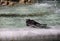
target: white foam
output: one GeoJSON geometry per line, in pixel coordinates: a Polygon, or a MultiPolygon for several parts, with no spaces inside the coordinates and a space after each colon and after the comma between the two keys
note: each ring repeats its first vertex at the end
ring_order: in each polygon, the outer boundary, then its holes
{"type": "Polygon", "coordinates": [[[50,7],[53,6],[47,3],[40,3],[42,4],[37,3],[33,6],[38,8],[43,7],[50,7]]]}

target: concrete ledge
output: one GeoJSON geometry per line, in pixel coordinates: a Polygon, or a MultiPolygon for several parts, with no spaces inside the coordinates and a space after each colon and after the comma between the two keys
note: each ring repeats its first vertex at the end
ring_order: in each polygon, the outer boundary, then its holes
{"type": "Polygon", "coordinates": [[[60,30],[56,29],[44,29],[32,28],[23,28],[11,29],[7,28],[3,29],[4,28],[0,29],[0,41],[60,41],[60,30]]]}

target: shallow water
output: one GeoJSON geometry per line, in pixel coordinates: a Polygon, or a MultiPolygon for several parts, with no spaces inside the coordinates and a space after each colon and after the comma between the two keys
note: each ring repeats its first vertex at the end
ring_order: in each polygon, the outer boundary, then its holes
{"type": "Polygon", "coordinates": [[[46,2],[47,3],[37,3],[30,5],[22,5],[12,6],[14,7],[10,6],[12,7],[4,6],[0,6],[0,14],[19,14],[21,16],[17,17],[19,16],[15,17],[0,17],[0,27],[2,28],[9,27],[7,28],[15,27],[13,28],[18,27],[25,27],[26,25],[26,19],[32,19],[40,23],[47,24],[49,26],[59,26],[60,24],[60,8],[58,8],[57,5],[56,7],[54,2],[50,3],[46,2]]]}

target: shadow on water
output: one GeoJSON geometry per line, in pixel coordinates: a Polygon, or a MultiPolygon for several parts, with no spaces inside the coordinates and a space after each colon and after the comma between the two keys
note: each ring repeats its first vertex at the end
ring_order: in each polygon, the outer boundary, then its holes
{"type": "Polygon", "coordinates": [[[37,12],[36,14],[32,13],[33,14],[21,14],[23,15],[17,14],[0,14],[0,17],[26,17],[30,16],[29,17],[37,16],[41,16],[50,15],[46,13],[42,14],[44,13],[38,14],[37,12]]]}

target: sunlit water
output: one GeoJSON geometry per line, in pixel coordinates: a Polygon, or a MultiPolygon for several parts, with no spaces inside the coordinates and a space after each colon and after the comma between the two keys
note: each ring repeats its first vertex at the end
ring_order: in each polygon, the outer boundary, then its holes
{"type": "Polygon", "coordinates": [[[50,4],[51,3],[47,4],[49,3],[35,3],[37,4],[27,5],[22,5],[12,6],[14,7],[10,6],[12,7],[4,6],[0,6],[0,14],[20,14],[20,17],[0,17],[0,27],[2,28],[6,28],[4,27],[9,28],[13,27],[13,28],[17,27],[21,28],[19,27],[25,27],[26,25],[26,19],[32,19],[40,23],[47,24],[49,26],[58,26],[59,28],[60,22],[60,9],[54,6],[56,5],[54,3],[50,4]],[[21,16],[24,15],[26,16],[21,16]],[[28,17],[28,15],[29,15],[29,16],[28,17]]]}

